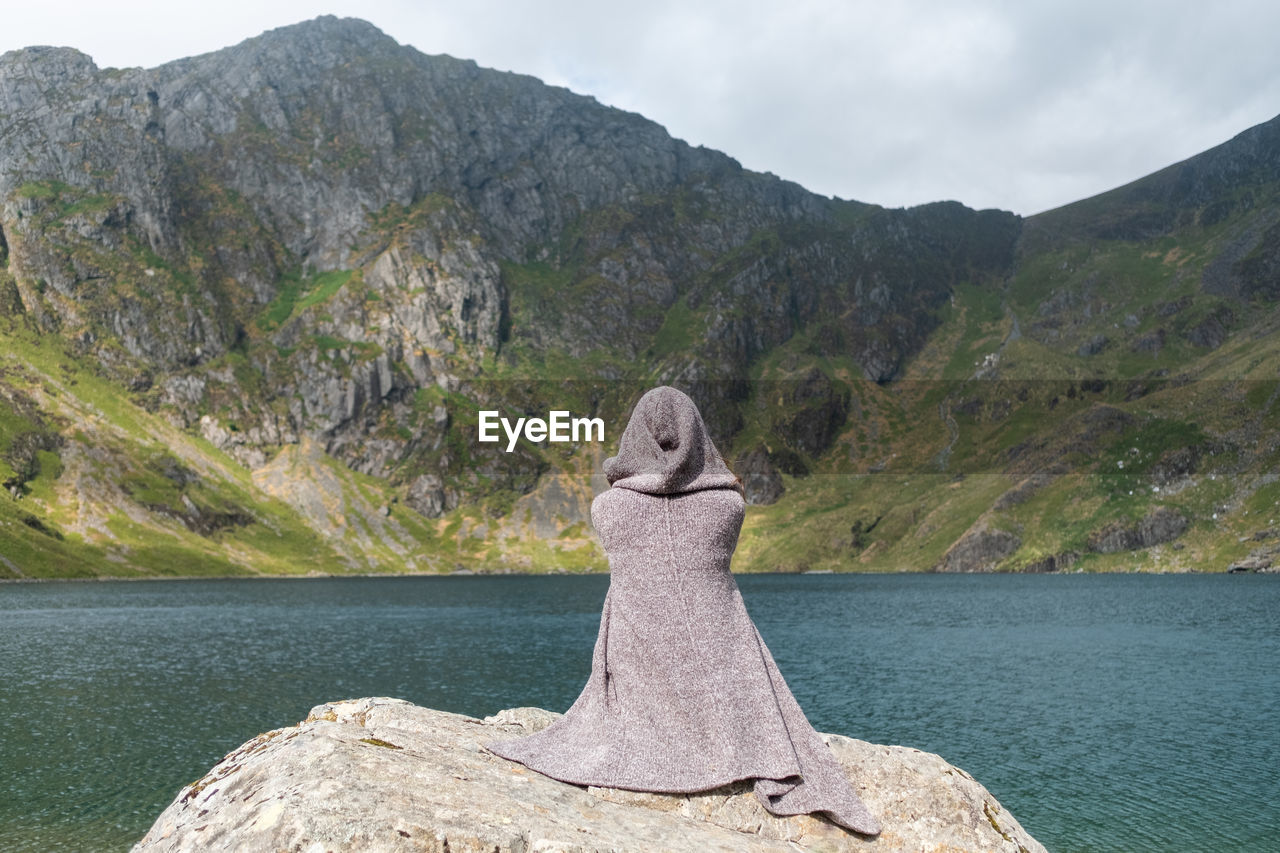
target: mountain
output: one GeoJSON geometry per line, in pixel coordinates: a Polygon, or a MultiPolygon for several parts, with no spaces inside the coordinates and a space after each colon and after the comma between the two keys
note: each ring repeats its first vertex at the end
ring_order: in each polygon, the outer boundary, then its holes
{"type": "Polygon", "coordinates": [[[1250,552],[1240,538],[1277,530],[1257,514],[1274,505],[1277,281],[1280,277],[1280,122],[1264,124],[1212,151],[1105,195],[1028,219],[947,202],[900,210],[824,197],[672,138],[657,124],[536,80],[401,46],[365,22],[324,17],[154,69],[101,69],[72,48],[29,48],[0,55],[0,475],[0,576],[602,568],[586,511],[633,402],[646,387],[672,383],[693,395],[753,501],[743,533],[739,569],[1217,568],[1250,552]],[[604,422],[605,442],[480,442],[480,411],[543,419],[553,409],[604,422]]]}

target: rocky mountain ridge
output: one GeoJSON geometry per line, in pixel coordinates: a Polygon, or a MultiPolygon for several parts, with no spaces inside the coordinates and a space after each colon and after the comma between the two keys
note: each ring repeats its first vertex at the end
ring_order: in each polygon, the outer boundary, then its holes
{"type": "Polygon", "coordinates": [[[6,324],[0,473],[13,498],[2,521],[10,575],[176,571],[343,571],[601,567],[585,516],[602,460],[640,390],[665,382],[691,392],[758,505],[745,530],[739,565],[761,569],[1114,567],[1102,540],[1154,548],[1191,541],[1174,567],[1236,556],[1239,540],[1262,530],[1240,513],[1275,505],[1266,471],[1275,450],[1275,307],[1280,271],[1280,124],[1271,121],[1208,153],[1111,193],[1029,219],[945,202],[900,211],[827,198],[674,139],[653,122],[528,78],[404,48],[365,22],[325,17],[154,69],[100,69],[73,48],[29,48],[0,55],[0,320],[6,324]],[[542,418],[553,407],[606,419],[606,446],[520,443],[513,454],[475,440],[478,410],[542,418]],[[1105,538],[1104,529],[1135,530],[1151,512],[1185,521],[1172,537],[1105,538]],[[1142,479],[1135,501],[1098,454],[1142,479]],[[1069,524],[1050,531],[1053,502],[1076,505],[1069,524]],[[1244,485],[1227,495],[1208,478],[1230,473],[1244,485]],[[1209,416],[1190,414],[1208,395],[1220,403],[1209,416]],[[1241,529],[1214,524],[1219,506],[1241,529]]]}

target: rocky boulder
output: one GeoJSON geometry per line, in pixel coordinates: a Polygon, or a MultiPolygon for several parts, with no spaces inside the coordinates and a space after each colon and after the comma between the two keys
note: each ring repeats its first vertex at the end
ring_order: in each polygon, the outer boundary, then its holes
{"type": "Polygon", "coordinates": [[[495,851],[574,851],[847,851],[1004,851],[1026,853],[1044,851],[974,778],[935,755],[897,746],[880,746],[836,735],[824,735],[885,829],[876,840],[855,835],[817,817],[776,818],[762,809],[746,782],[695,795],[660,795],[566,785],[486,752],[482,742],[525,734],[549,725],[558,715],[534,708],[513,709],[483,720],[422,708],[397,699],[368,698],[317,706],[302,724],[260,735],[232,752],[202,778],[183,789],[133,851],[275,850],[495,851]]]}

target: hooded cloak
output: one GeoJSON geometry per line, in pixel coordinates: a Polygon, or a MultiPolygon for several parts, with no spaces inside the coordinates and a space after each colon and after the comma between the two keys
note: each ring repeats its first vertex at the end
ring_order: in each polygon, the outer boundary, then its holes
{"type": "Polygon", "coordinates": [[[609,559],[611,576],[587,685],[564,716],[542,731],[518,739],[486,744],[488,750],[563,782],[652,792],[689,793],[755,778],[755,795],[772,814],[784,815],[820,812],[844,827],[865,834],[877,834],[881,827],[858,797],[832,753],[806,719],[749,616],[729,567],[746,506],[735,478],[716,451],[693,400],[666,385],[647,392],[637,404],[622,437],[618,455],[603,463],[611,488],[595,497],[590,512],[609,559]]]}

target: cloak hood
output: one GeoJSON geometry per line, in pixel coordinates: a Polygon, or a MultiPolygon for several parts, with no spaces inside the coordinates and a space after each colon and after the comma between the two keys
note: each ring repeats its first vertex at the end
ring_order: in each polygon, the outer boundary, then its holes
{"type": "Polygon", "coordinates": [[[636,405],[621,438],[618,455],[606,459],[603,468],[607,479],[612,486],[655,495],[677,494],[707,489],[739,488],[739,480],[728,468],[713,445],[702,418],[694,402],[682,392],[669,386],[660,386],[645,393],[636,405]]]}

